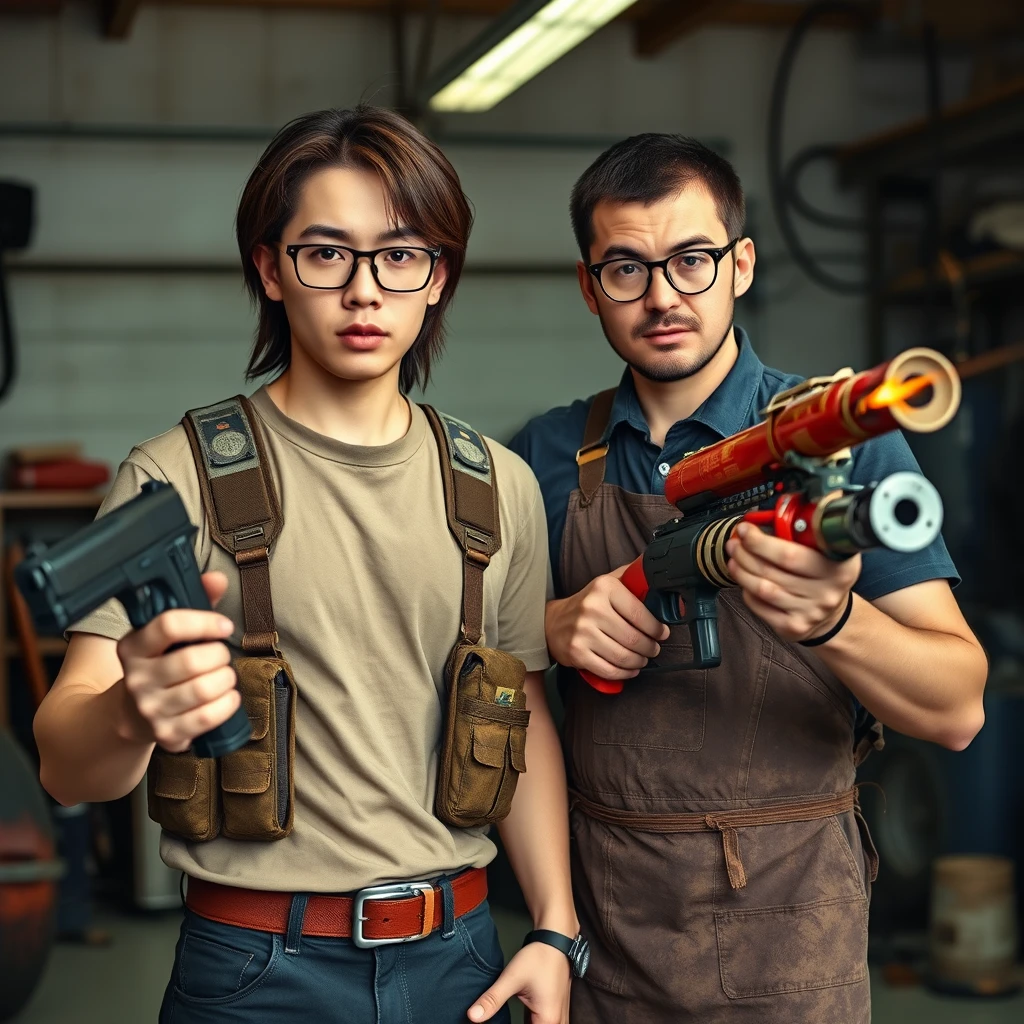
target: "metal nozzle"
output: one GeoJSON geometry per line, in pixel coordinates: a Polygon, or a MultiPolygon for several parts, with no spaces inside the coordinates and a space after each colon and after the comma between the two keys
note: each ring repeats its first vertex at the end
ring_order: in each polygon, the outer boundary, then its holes
{"type": "Polygon", "coordinates": [[[943,510],[941,499],[936,489],[928,480],[918,473],[906,471],[893,474],[883,480],[875,487],[868,504],[869,519],[872,531],[883,546],[895,551],[910,552],[921,550],[929,545],[939,534],[942,526],[943,510]]]}
{"type": "Polygon", "coordinates": [[[944,356],[934,350],[919,347],[906,350],[892,359],[886,371],[886,380],[902,383],[913,377],[926,376],[930,377],[930,387],[905,401],[898,401],[887,407],[893,418],[902,428],[919,433],[934,432],[949,423],[959,407],[961,396],[960,378],[952,363],[944,356]]]}
{"type": "Polygon", "coordinates": [[[941,529],[943,514],[942,502],[934,486],[918,473],[905,471],[892,474],[873,486],[826,501],[822,506],[816,531],[824,545],[824,550],[833,557],[847,557],[857,552],[881,546],[897,551],[910,552],[921,550],[934,541],[941,529]]]}

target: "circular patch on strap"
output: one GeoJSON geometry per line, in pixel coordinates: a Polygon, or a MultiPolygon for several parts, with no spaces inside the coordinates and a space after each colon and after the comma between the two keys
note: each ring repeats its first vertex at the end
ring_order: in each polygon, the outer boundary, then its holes
{"type": "Polygon", "coordinates": [[[212,449],[218,456],[229,459],[239,457],[247,446],[247,438],[244,434],[236,430],[228,430],[215,434],[210,440],[210,445],[212,449]]]}
{"type": "Polygon", "coordinates": [[[483,467],[486,463],[486,455],[480,447],[471,441],[464,438],[454,438],[453,443],[460,457],[469,464],[475,467],[483,467]]]}

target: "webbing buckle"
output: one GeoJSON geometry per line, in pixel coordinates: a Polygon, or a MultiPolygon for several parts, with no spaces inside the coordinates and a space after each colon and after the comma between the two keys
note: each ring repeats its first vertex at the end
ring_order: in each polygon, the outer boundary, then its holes
{"type": "Polygon", "coordinates": [[[590,462],[606,457],[609,450],[609,444],[602,442],[598,442],[579,449],[576,454],[576,462],[578,466],[583,466],[590,462]]]}

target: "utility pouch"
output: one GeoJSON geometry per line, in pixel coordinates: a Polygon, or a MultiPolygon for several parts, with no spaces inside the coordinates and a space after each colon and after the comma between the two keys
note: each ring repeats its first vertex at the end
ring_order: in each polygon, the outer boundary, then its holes
{"type": "Polygon", "coordinates": [[[295,710],[297,693],[290,668],[284,659],[269,657],[239,657],[234,663],[243,704],[252,725],[252,738],[244,747],[220,758],[220,784],[223,813],[223,836],[239,840],[276,840],[289,835],[293,824],[295,710]]]}
{"type": "Polygon", "coordinates": [[[296,690],[290,669],[278,649],[269,574],[270,551],[283,526],[283,517],[270,465],[255,414],[244,395],[187,412],[182,421],[192,451],[211,539],[233,557],[239,569],[244,621],[241,655],[233,661],[242,701],[253,728],[253,737],[243,748],[217,760],[197,758],[194,753],[170,754],[157,747],[150,763],[148,789],[150,816],[169,832],[190,842],[208,841],[221,834],[235,839],[270,840],[286,837],[292,829],[294,796],[294,739],[296,690]]]}
{"type": "Polygon", "coordinates": [[[147,798],[150,817],[171,833],[189,842],[202,842],[216,838],[220,829],[220,802],[218,761],[212,758],[200,758],[190,750],[173,754],[157,746],[152,756],[147,772],[147,798]]]}
{"type": "Polygon", "coordinates": [[[447,824],[465,829],[498,823],[508,815],[520,773],[526,772],[525,749],[530,712],[526,708],[525,681],[526,667],[521,660],[502,651],[461,642],[451,651],[446,668],[447,699],[434,813],[447,824]]]}
{"type": "Polygon", "coordinates": [[[487,443],[470,425],[424,405],[423,409],[437,441],[449,529],[463,554],[463,595],[460,637],[448,658],[445,671],[446,696],[435,807],[436,816],[448,825],[463,828],[487,826],[507,817],[519,775],[525,771],[526,730],[529,720],[524,687],[526,668],[521,659],[482,644],[484,573],[502,543],[497,483],[487,443]]]}

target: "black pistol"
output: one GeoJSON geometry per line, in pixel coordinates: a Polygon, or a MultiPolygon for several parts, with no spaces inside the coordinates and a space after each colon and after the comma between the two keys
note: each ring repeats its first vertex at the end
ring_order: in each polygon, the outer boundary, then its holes
{"type": "MultiPolygon", "coordinates": [[[[157,481],[143,483],[140,495],[48,549],[34,551],[15,568],[15,580],[28,605],[40,633],[56,636],[113,597],[123,605],[133,628],[140,629],[165,610],[173,608],[211,609],[193,552],[192,539],[196,532],[174,487],[157,481]]],[[[192,749],[199,757],[218,757],[241,748],[251,737],[251,725],[241,705],[227,721],[193,741],[192,749]]]]}

